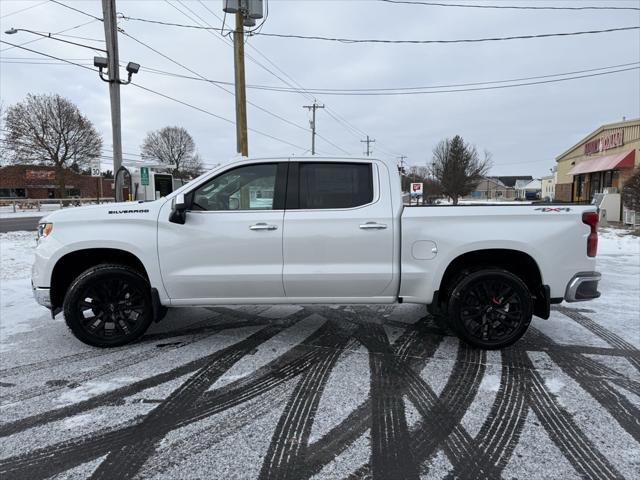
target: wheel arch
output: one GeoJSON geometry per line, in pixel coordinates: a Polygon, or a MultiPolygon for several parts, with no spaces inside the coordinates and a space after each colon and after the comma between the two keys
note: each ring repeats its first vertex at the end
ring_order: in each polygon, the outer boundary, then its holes
{"type": "Polygon", "coordinates": [[[549,288],[543,284],[543,279],[539,266],[533,257],[527,253],[520,250],[503,248],[491,248],[470,251],[459,255],[450,262],[444,272],[434,296],[437,303],[438,308],[442,309],[448,300],[447,293],[451,283],[462,271],[486,267],[498,267],[510,272],[522,279],[531,293],[534,306],[534,314],[545,319],[549,317],[549,288]]]}
{"type": "Polygon", "coordinates": [[[127,266],[137,271],[149,282],[149,277],[148,273],[144,266],[143,262],[134,254],[129,251],[117,248],[89,248],[72,251],[59,258],[52,269],[51,280],[50,284],[51,288],[50,292],[52,305],[54,311],[58,309],[62,306],[68,288],[75,278],[83,272],[93,266],[103,263],[119,264],[127,266]]]}

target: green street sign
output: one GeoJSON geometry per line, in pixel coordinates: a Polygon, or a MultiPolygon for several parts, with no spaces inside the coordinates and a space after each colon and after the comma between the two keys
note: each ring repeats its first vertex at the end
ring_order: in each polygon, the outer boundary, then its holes
{"type": "Polygon", "coordinates": [[[140,171],[141,175],[141,183],[144,187],[145,186],[149,185],[149,171],[148,167],[141,167],[140,171]]]}

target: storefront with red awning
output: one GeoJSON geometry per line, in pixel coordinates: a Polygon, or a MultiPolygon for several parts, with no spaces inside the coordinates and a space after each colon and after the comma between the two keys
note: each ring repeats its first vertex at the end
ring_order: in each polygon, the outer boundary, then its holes
{"type": "Polygon", "coordinates": [[[589,201],[593,198],[595,194],[604,192],[606,189],[613,188],[619,191],[622,187],[621,180],[621,172],[630,171],[634,168],[635,162],[636,150],[632,149],[622,153],[592,158],[581,161],[571,168],[568,173],[573,176],[573,201],[589,201]]]}
{"type": "Polygon", "coordinates": [[[640,118],[637,118],[603,125],[584,137],[556,158],[555,178],[555,201],[588,203],[605,201],[609,208],[609,220],[616,220],[611,215],[611,201],[616,201],[615,215],[621,219],[625,216],[621,195],[625,185],[640,165],[640,118]]]}

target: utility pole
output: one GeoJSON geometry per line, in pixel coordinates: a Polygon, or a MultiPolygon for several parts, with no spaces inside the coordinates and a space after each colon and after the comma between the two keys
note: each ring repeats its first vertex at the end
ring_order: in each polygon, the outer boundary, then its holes
{"type": "Polygon", "coordinates": [[[312,156],[315,155],[315,146],[316,124],[316,110],[325,108],[325,105],[319,105],[314,99],[314,103],[311,105],[302,106],[312,112],[312,120],[310,120],[310,125],[312,133],[311,142],[311,152],[312,156]]]}
{"type": "Polygon", "coordinates": [[[246,96],[244,49],[244,12],[239,8],[235,14],[234,53],[235,87],[236,109],[237,150],[244,157],[248,157],[248,142],[246,96]]]}
{"type": "Polygon", "coordinates": [[[113,169],[115,177],[115,195],[116,201],[123,201],[122,177],[118,173],[122,165],[121,113],[120,108],[120,88],[118,47],[116,7],[115,0],[102,0],[103,18],[107,51],[108,69],[108,76],[110,97],[112,130],[113,156],[113,169]]]}
{"type": "MultiPolygon", "coordinates": [[[[234,46],[234,63],[235,85],[236,109],[236,118],[237,152],[244,156],[248,156],[248,138],[247,117],[245,72],[244,49],[244,27],[254,27],[257,19],[263,18],[263,0],[223,0],[223,11],[228,14],[235,15],[234,46]]],[[[250,29],[248,33],[253,33],[250,29]]]]}
{"type": "Polygon", "coordinates": [[[404,167],[405,159],[408,158],[406,155],[402,155],[398,157],[400,166],[400,171],[403,172],[404,172],[404,167]]]}
{"type": "Polygon", "coordinates": [[[366,140],[361,140],[361,143],[366,143],[366,150],[365,154],[366,156],[370,156],[372,152],[370,148],[370,144],[373,143],[375,143],[375,139],[370,139],[370,138],[367,134],[366,140]]]}

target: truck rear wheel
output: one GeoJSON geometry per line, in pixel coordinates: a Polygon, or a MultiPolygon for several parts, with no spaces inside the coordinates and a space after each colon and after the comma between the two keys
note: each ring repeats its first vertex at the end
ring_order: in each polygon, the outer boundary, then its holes
{"type": "Polygon", "coordinates": [[[116,347],[132,342],[144,334],[153,319],[153,309],[149,284],[143,276],[133,269],[124,265],[102,264],[86,270],[72,282],[65,296],[63,307],[65,320],[74,335],[84,343],[99,347],[116,347]]]}
{"type": "Polygon", "coordinates": [[[448,317],[454,330],[462,340],[475,347],[486,349],[498,349],[511,345],[524,335],[532,319],[532,298],[526,284],[517,276],[508,271],[497,268],[488,268],[464,274],[453,282],[448,302],[448,317]]]}

